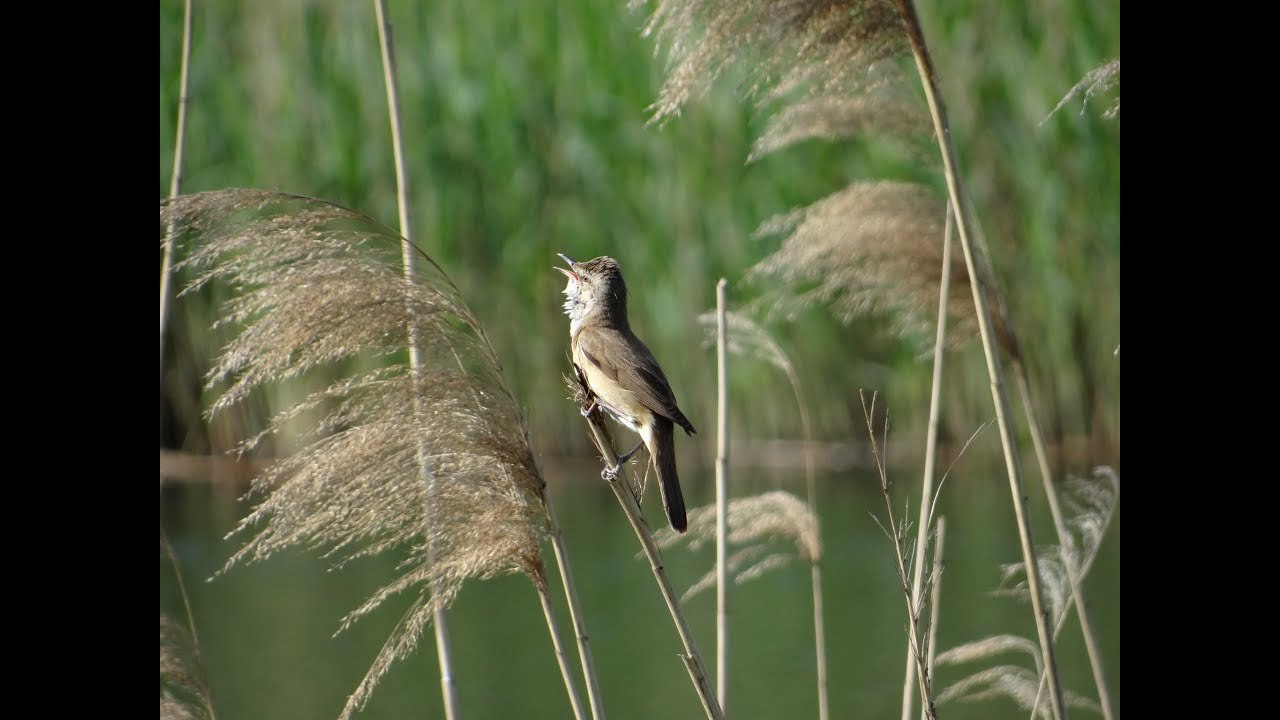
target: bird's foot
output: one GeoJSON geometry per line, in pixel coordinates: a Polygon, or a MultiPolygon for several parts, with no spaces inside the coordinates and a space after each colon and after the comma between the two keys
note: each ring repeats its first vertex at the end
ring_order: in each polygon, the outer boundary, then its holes
{"type": "Polygon", "coordinates": [[[580,412],[584,418],[590,418],[591,414],[594,412],[597,407],[597,402],[593,399],[590,404],[584,407],[580,407],[580,412]]]}
{"type": "Polygon", "coordinates": [[[621,463],[616,465],[606,466],[601,473],[601,477],[607,481],[611,482],[615,480],[621,468],[621,463]]]}

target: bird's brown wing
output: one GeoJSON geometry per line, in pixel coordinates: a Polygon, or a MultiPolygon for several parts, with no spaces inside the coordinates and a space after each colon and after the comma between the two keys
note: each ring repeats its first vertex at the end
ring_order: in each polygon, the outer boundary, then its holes
{"type": "MultiPolygon", "coordinates": [[[[632,334],[628,333],[630,341],[625,348],[610,348],[608,343],[622,341],[607,339],[604,334],[587,326],[579,332],[577,343],[585,358],[608,377],[636,395],[638,401],[651,411],[667,418],[678,424],[691,435],[696,433],[691,423],[679,408],[676,399],[664,374],[646,345],[632,334]]],[[[614,337],[621,338],[623,333],[619,332],[614,337]]]]}

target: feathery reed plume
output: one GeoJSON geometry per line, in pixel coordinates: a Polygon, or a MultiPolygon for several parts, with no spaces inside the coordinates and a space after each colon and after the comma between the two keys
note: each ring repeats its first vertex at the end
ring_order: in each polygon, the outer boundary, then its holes
{"type": "Polygon", "coordinates": [[[570,382],[573,401],[586,420],[591,438],[607,467],[618,469],[613,473],[603,473],[638,539],[681,641],[685,652],[680,656],[685,666],[708,720],[724,720],[724,715],[709,681],[699,650],[666,571],[653,533],[643,518],[632,483],[618,460],[618,455],[604,420],[604,411],[597,404],[588,415],[585,410],[590,406],[583,382],[570,382]]]}
{"type": "MultiPolygon", "coordinates": [[[[927,649],[924,643],[922,623],[922,608],[919,597],[912,593],[910,576],[907,569],[908,546],[906,520],[901,525],[895,521],[887,476],[887,471],[880,447],[887,447],[888,417],[886,413],[883,423],[883,434],[881,442],[877,443],[873,421],[878,392],[874,392],[869,404],[863,389],[859,392],[872,451],[886,507],[887,526],[872,515],[894,547],[895,567],[900,587],[904,594],[908,620],[908,647],[915,660],[923,714],[927,720],[936,720],[938,716],[935,708],[931,677],[926,660],[927,649]]],[[[922,533],[929,531],[926,526],[916,530],[922,533]]]]}
{"type": "MultiPolygon", "coordinates": [[[[728,559],[729,568],[736,574],[735,582],[741,584],[761,576],[770,570],[780,567],[796,557],[811,565],[820,562],[822,555],[818,518],[806,503],[788,491],[776,490],[753,496],[731,499],[728,508],[728,543],[736,550],[728,559]],[[780,552],[775,549],[778,542],[794,548],[794,552],[780,552]]],[[[689,531],[682,536],[665,527],[656,534],[660,547],[670,548],[685,544],[690,551],[696,551],[715,540],[714,523],[716,505],[709,505],[689,510],[689,531]]],[[[712,568],[690,587],[681,598],[684,602],[716,584],[716,570],[712,568]]]]}
{"type": "MultiPolygon", "coordinates": [[[[1038,564],[1045,602],[1053,619],[1055,637],[1060,633],[1071,608],[1071,598],[1092,567],[1113,516],[1119,491],[1119,478],[1110,467],[1095,468],[1093,480],[1070,478],[1067,483],[1066,498],[1072,513],[1069,524],[1073,532],[1066,544],[1043,547],[1038,554],[1038,564]]],[[[939,695],[939,701],[960,700],[978,700],[1001,696],[1008,697],[1035,717],[1052,717],[1051,708],[1040,703],[1047,679],[1042,660],[1034,641],[1015,635],[997,635],[964,644],[939,655],[938,664],[952,664],[985,660],[1014,649],[1029,654],[1035,662],[1036,672],[1020,666],[1003,665],[985,669],[955,683],[939,695]]],[[[1002,566],[1002,586],[1025,577],[1025,564],[1017,563],[1002,566]]],[[[1102,705],[1072,692],[1065,692],[1067,705],[1103,712],[1102,705]]],[[[998,595],[1030,599],[1025,580],[1012,587],[996,591],[998,595]]]]}
{"type": "Polygon", "coordinates": [[[162,612],[159,616],[160,633],[159,648],[160,692],[160,720],[214,720],[214,715],[207,686],[200,671],[191,637],[183,627],[162,612]]]}
{"type": "MultiPolygon", "coordinates": [[[[738,355],[770,363],[787,377],[797,404],[805,447],[804,456],[808,507],[816,516],[817,492],[813,453],[813,438],[808,410],[804,403],[799,377],[789,356],[765,329],[744,314],[726,311],[728,351],[738,355]]],[[[822,564],[820,559],[812,562],[810,567],[814,609],[814,620],[819,708],[819,720],[827,720],[829,713],[821,573],[822,564]]],[[[705,313],[698,318],[706,333],[705,340],[708,344],[715,342],[718,333],[715,313],[705,313]]]]}
{"type": "MultiPolygon", "coordinates": [[[[1076,85],[1072,87],[1060,101],[1040,123],[1042,125],[1077,95],[1083,92],[1084,96],[1083,105],[1087,105],[1090,98],[1096,95],[1107,91],[1119,82],[1120,70],[1120,59],[1116,58],[1088,72],[1076,85]]],[[[1103,118],[1112,119],[1118,116],[1120,109],[1120,99],[1118,95],[1112,105],[1103,112],[1103,118]]],[[[1085,112],[1082,106],[1081,113],[1085,112]]]]}
{"type": "MultiPolygon", "coordinates": [[[[1002,697],[1012,699],[1022,710],[1031,711],[1036,695],[1037,674],[1024,667],[1016,665],[1000,665],[978,672],[951,686],[938,694],[938,703],[954,701],[974,702],[1002,697]]],[[[1065,690],[1064,697],[1066,705],[1100,713],[1097,703],[1070,690],[1065,690]]],[[[1047,720],[1053,716],[1048,707],[1041,707],[1032,717],[1047,720]]],[[[939,656],[939,663],[943,663],[943,656],[939,656]]]]}
{"type": "Polygon", "coordinates": [[[252,535],[220,572],[295,546],[321,550],[338,565],[395,548],[409,549],[400,574],[345,617],[339,632],[398,593],[417,593],[343,711],[343,719],[360,709],[391,664],[414,651],[436,604],[448,605],[465,580],[522,571],[542,594],[547,586],[535,520],[545,485],[532,454],[523,417],[503,379],[501,366],[480,325],[443,271],[428,256],[429,270],[413,280],[405,279],[395,260],[401,238],[393,230],[359,213],[319,200],[266,191],[228,190],[180,197],[161,206],[161,223],[173,222],[191,248],[182,264],[198,273],[187,293],[217,279],[240,291],[227,305],[221,324],[241,325],[209,375],[208,388],[226,385],[208,413],[213,414],[245,399],[256,389],[358,354],[386,355],[406,350],[411,336],[420,339],[423,367],[416,373],[402,362],[333,383],[273,418],[265,431],[242,444],[243,451],[309,417],[318,417],[301,436],[307,445],[255,478],[250,495],[263,498],[231,535],[252,535]]]}
{"type": "MultiPolygon", "coordinates": [[[[908,47],[893,5],[885,0],[801,0],[796,2],[691,0],[658,0],[643,34],[654,37],[657,45],[668,47],[667,78],[652,108],[656,122],[678,114],[683,105],[702,96],[712,81],[740,60],[748,68],[745,95],[758,98],[770,86],[776,96],[799,88],[820,96],[845,96],[880,83],[898,70],[885,60],[901,54],[908,47]]],[[[632,7],[642,3],[632,0],[632,7]]]]}
{"type": "MultiPolygon", "coordinates": [[[[923,338],[934,325],[933,316],[939,306],[945,203],[930,189],[910,182],[857,182],[811,205],[767,220],[756,230],[756,236],[787,235],[778,250],[755,265],[748,273],[748,279],[778,283],[755,302],[767,315],[793,318],[800,310],[815,304],[825,305],[845,324],[866,313],[890,314],[899,334],[923,338]]],[[[970,276],[958,261],[951,271],[951,286],[962,291],[949,293],[947,307],[950,320],[947,336],[948,344],[959,344],[976,336],[977,328],[973,302],[967,290],[970,276]]],[[[1003,316],[997,315],[997,327],[1004,331],[1003,316]]]]}
{"type": "MultiPolygon", "coordinates": [[[[1069,477],[1064,489],[1070,518],[1062,520],[1055,489],[1050,490],[1056,525],[1060,525],[1060,544],[1043,549],[1040,554],[1041,576],[1050,612],[1054,620],[1054,638],[1060,634],[1074,602],[1095,677],[1100,709],[1106,719],[1112,716],[1110,699],[1102,672],[1100,654],[1080,591],[1084,579],[1092,568],[1114,513],[1119,493],[1119,478],[1112,468],[1104,466],[1094,469],[1093,480],[1069,477]]],[[[1021,562],[1004,567],[1003,579],[1007,582],[1027,572],[1021,562]]],[[[1007,593],[1022,599],[1028,598],[1025,581],[1007,593]]],[[[1033,711],[1037,707],[1046,679],[1042,671],[1033,711]]]]}

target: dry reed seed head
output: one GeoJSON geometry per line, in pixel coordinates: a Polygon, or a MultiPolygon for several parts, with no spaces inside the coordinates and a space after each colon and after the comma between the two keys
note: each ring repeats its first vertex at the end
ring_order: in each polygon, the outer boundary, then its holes
{"type": "MultiPolygon", "coordinates": [[[[1083,93],[1084,99],[1081,110],[1082,115],[1092,96],[1104,93],[1119,84],[1120,72],[1120,59],[1116,58],[1097,67],[1085,74],[1083,78],[1069,90],[1066,94],[1041,122],[1043,124],[1076,96],[1083,93]]],[[[1114,102],[1103,113],[1103,118],[1112,119],[1118,116],[1120,108],[1120,99],[1118,95],[1114,102]]]]}
{"type": "MultiPolygon", "coordinates": [[[[792,363],[786,353],[767,331],[748,316],[734,311],[726,311],[727,338],[726,347],[727,351],[736,355],[766,362],[787,374],[792,373],[792,363]]],[[[699,316],[698,320],[704,331],[704,347],[714,347],[717,341],[718,331],[718,319],[715,311],[710,311],[699,316]]]]}
{"type": "Polygon", "coordinates": [[[404,362],[330,384],[274,417],[262,435],[288,433],[299,420],[308,422],[302,450],[274,464],[254,481],[252,494],[263,498],[232,534],[250,537],[223,569],[298,547],[323,551],[336,565],[396,548],[409,549],[400,574],[344,619],[343,629],[395,594],[416,589],[415,606],[400,622],[346,708],[344,717],[361,705],[391,663],[412,651],[437,602],[448,604],[466,580],[520,571],[545,588],[538,520],[545,486],[528,444],[527,427],[480,325],[447,277],[429,258],[412,281],[403,277],[398,234],[368,217],[322,201],[275,193],[231,190],[182,197],[161,206],[161,226],[173,221],[189,254],[182,264],[198,273],[189,290],[217,280],[239,291],[225,309],[223,323],[238,330],[210,374],[210,387],[226,384],[212,411],[241,402],[254,390],[358,354],[406,353],[413,340],[422,362],[416,369],[404,362]]]}
{"type": "MultiPolygon", "coordinates": [[[[1069,476],[1063,487],[1061,497],[1070,514],[1067,520],[1068,529],[1074,534],[1068,538],[1067,547],[1056,545],[1045,546],[1036,554],[1043,597],[1055,622],[1067,612],[1071,597],[1071,576],[1075,577],[1078,583],[1083,583],[1097,556],[1114,513],[1119,492],[1119,477],[1111,467],[1095,468],[1092,480],[1069,476]]],[[[1002,565],[1001,589],[994,594],[1029,600],[1024,562],[1002,565]]]]}
{"type": "MultiPolygon", "coordinates": [[[[781,539],[792,544],[802,559],[812,564],[820,561],[822,553],[818,520],[807,504],[791,493],[779,490],[743,498],[731,499],[728,510],[729,542],[735,546],[781,539]]],[[[671,547],[682,541],[686,541],[690,550],[696,550],[715,539],[715,523],[716,508],[714,504],[689,510],[689,530],[682,536],[666,527],[655,535],[660,546],[671,547]]]]}
{"type": "Polygon", "coordinates": [[[1011,652],[1020,652],[1026,654],[1039,669],[1042,659],[1039,647],[1035,642],[1021,636],[1005,634],[991,636],[955,647],[937,655],[934,662],[939,665],[958,664],[981,660],[1011,652]]]}
{"type": "Polygon", "coordinates": [[[747,71],[746,96],[759,97],[770,87],[803,86],[815,94],[845,94],[851,89],[866,85],[877,76],[881,62],[904,52],[908,41],[891,0],[761,0],[741,2],[718,0],[658,0],[643,34],[654,36],[658,45],[668,47],[667,78],[652,108],[656,122],[678,114],[684,104],[701,96],[718,76],[731,67],[742,65],[747,71]]]}
{"type": "Polygon", "coordinates": [[[190,636],[186,630],[161,611],[160,616],[159,664],[160,676],[160,720],[203,720],[209,717],[208,706],[208,692],[201,678],[190,636]]]}
{"type": "Polygon", "coordinates": [[[931,127],[918,99],[905,97],[900,93],[884,90],[866,92],[856,96],[826,95],[799,99],[784,105],[768,119],[764,129],[753,145],[747,160],[750,164],[766,155],[806,140],[817,139],[830,141],[875,135],[881,138],[896,140],[922,161],[927,162],[925,153],[931,127]]]}
{"type": "MultiPolygon", "coordinates": [[[[1002,698],[1011,700],[1027,713],[1036,708],[1036,717],[1051,720],[1052,716],[1050,704],[1043,699],[1036,705],[1039,692],[1039,675],[1024,667],[1013,665],[1001,665],[982,670],[959,681],[937,694],[935,702],[940,703],[955,701],[972,702],[1002,698]]],[[[1064,700],[1068,706],[1100,713],[1102,709],[1096,702],[1073,691],[1064,690],[1064,700]]]]}
{"type": "MultiPolygon", "coordinates": [[[[867,313],[890,314],[900,335],[930,336],[937,310],[941,274],[945,204],[933,190],[910,182],[858,182],[807,207],[773,217],[759,226],[756,236],[786,235],[779,249],[749,270],[746,278],[755,284],[777,283],[754,303],[769,315],[793,318],[797,312],[818,303],[829,308],[842,323],[867,313]]],[[[948,331],[948,341],[956,343],[976,337],[977,321],[964,260],[953,248],[948,313],[954,320],[948,331]]]]}

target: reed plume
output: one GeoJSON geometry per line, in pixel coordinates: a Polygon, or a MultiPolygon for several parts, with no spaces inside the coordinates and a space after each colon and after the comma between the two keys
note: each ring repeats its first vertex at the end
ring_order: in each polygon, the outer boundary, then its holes
{"type": "Polygon", "coordinates": [[[479,323],[446,275],[434,262],[414,280],[406,279],[399,266],[400,235],[369,217],[324,201],[266,191],[231,190],[185,196],[161,205],[161,225],[173,222],[190,254],[180,265],[196,273],[187,293],[217,279],[238,290],[219,323],[238,326],[208,377],[208,389],[222,388],[210,415],[245,400],[255,390],[359,354],[404,356],[411,336],[419,340],[423,365],[416,373],[403,360],[332,383],[272,418],[264,432],[243,442],[242,453],[299,422],[308,424],[300,451],[274,464],[253,482],[250,495],[261,500],[229,536],[249,538],[223,568],[262,560],[290,547],[320,550],[336,565],[395,549],[407,550],[400,574],[343,619],[339,632],[395,595],[413,592],[414,598],[341,713],[344,719],[360,708],[391,665],[414,651],[437,603],[448,605],[466,580],[516,572],[527,575],[542,595],[547,587],[537,521],[546,486],[530,449],[523,415],[503,380],[501,366],[479,323]]]}
{"type": "MultiPolygon", "coordinates": [[[[822,551],[817,517],[805,502],[789,492],[777,490],[754,496],[731,499],[728,509],[728,541],[734,552],[729,559],[729,566],[734,573],[736,583],[741,584],[757,578],[797,558],[809,564],[821,561],[822,551]],[[777,550],[778,543],[786,546],[787,550],[777,550]]],[[[685,545],[691,551],[696,551],[715,540],[715,505],[709,505],[689,510],[689,531],[682,536],[666,528],[655,534],[659,545],[665,549],[685,545]]],[[[680,599],[685,601],[714,586],[717,578],[713,567],[691,586],[680,599]]]]}
{"type": "Polygon", "coordinates": [[[161,611],[159,618],[160,631],[159,650],[160,694],[160,720],[213,720],[214,716],[208,689],[199,666],[191,637],[182,626],[161,611]]]}
{"type": "MultiPolygon", "coordinates": [[[[928,188],[913,183],[876,181],[857,182],[812,205],[770,218],[756,232],[757,236],[785,235],[780,248],[748,270],[748,278],[766,288],[754,305],[767,315],[793,319],[799,311],[815,305],[825,306],[844,324],[870,312],[891,317],[894,330],[902,336],[922,338],[933,328],[940,298],[945,202],[928,188]]],[[[948,300],[947,344],[955,346],[977,337],[977,323],[966,270],[958,259],[952,264],[948,300]]],[[[996,324],[1004,338],[1006,325],[1002,315],[996,314],[996,324]]]]}
{"type": "Polygon", "coordinates": [[[655,122],[677,115],[685,104],[702,96],[713,81],[736,63],[746,67],[745,96],[766,101],[797,93],[809,97],[846,97],[858,91],[881,86],[901,70],[888,59],[902,55],[908,46],[893,4],[884,0],[825,1],[821,0],[724,2],[713,0],[658,0],[643,33],[669,49],[666,79],[652,108],[655,122]]]}
{"type": "MultiPolygon", "coordinates": [[[[1090,71],[1074,86],[1069,90],[1059,102],[1040,123],[1042,125],[1075,97],[1083,93],[1083,105],[1087,105],[1090,99],[1095,96],[1106,92],[1119,83],[1120,71],[1120,59],[1116,58],[1099,66],[1090,71]]],[[[1118,117],[1120,109],[1120,99],[1118,95],[1115,100],[1102,114],[1104,118],[1111,119],[1118,117]]]]}
{"type": "MultiPolygon", "coordinates": [[[[1040,549],[1037,559],[1045,603],[1052,619],[1054,636],[1060,633],[1072,607],[1072,599],[1092,567],[1114,514],[1119,492],[1119,477],[1110,467],[1095,468],[1093,479],[1068,478],[1063,494],[1071,515],[1067,523],[1072,531],[1065,544],[1048,546],[1040,549]]],[[[964,644],[939,655],[938,665],[982,661],[1013,650],[1025,651],[1036,661],[1035,673],[1023,666],[1001,665],[984,669],[953,684],[939,695],[939,701],[959,700],[972,701],[1004,696],[1035,717],[1051,717],[1050,707],[1041,703],[1046,681],[1046,674],[1035,643],[1017,635],[997,635],[964,644]]],[[[1024,563],[1013,563],[1002,567],[1002,585],[1007,586],[995,594],[1029,600],[1024,563]]],[[[1065,692],[1067,705],[1104,713],[1104,705],[1072,692],[1065,692]]]]}

